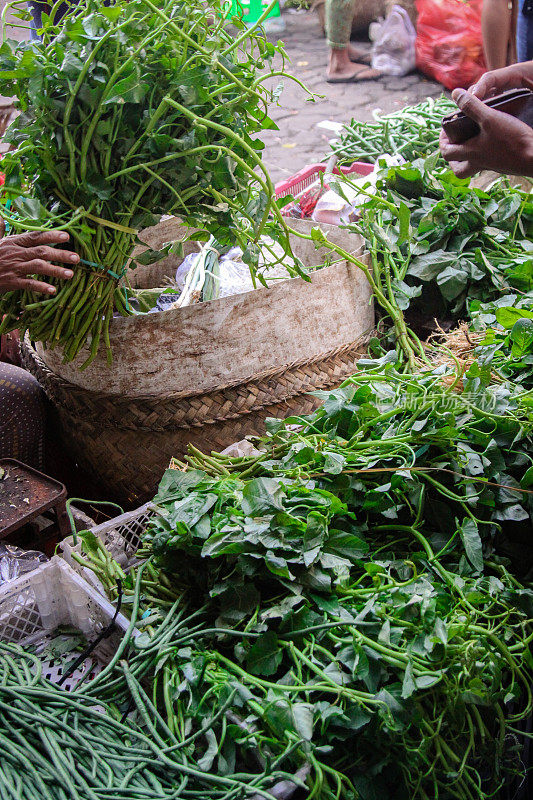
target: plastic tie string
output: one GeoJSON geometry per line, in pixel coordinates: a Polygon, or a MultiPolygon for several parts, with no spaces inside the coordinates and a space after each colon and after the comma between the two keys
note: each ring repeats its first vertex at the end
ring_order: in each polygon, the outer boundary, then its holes
{"type": "MultiPolygon", "coordinates": [[[[8,234],[11,228],[11,224],[7,221],[5,221],[5,232],[8,234]]],[[[12,203],[11,199],[7,199],[5,205],[6,210],[9,211],[12,203]]]]}
{"type": "MultiPolygon", "coordinates": [[[[127,264],[124,265],[119,273],[109,269],[107,271],[103,265],[80,258],[80,263],[103,271],[118,280],[119,280],[125,275],[127,268],[127,264]]],[[[128,291],[127,287],[124,287],[125,295],[125,305],[127,310],[129,311],[130,307],[128,299],[128,291]]]]}
{"type": "MultiPolygon", "coordinates": [[[[124,265],[119,273],[109,269],[107,270],[102,265],[80,258],[80,263],[104,271],[111,276],[118,280],[119,280],[125,275],[127,268],[127,264],[124,265]]],[[[127,310],[130,311],[130,307],[128,297],[128,288],[124,286],[125,294],[125,305],[127,310]]],[[[9,211],[12,202],[9,198],[5,204],[5,208],[9,211]]],[[[7,220],[5,223],[5,229],[7,233],[9,233],[11,226],[7,220]]]]}

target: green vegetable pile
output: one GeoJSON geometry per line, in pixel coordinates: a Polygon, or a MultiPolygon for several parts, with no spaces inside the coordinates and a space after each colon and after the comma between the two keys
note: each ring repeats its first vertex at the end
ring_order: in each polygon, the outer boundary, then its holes
{"type": "Polygon", "coordinates": [[[196,736],[186,736],[179,740],[157,714],[149,697],[125,660],[118,668],[129,693],[129,704],[126,708],[127,719],[114,704],[106,703],[99,695],[97,708],[93,691],[101,679],[97,676],[81,690],[67,692],[49,683],[42,674],[40,658],[0,641],[0,740],[2,747],[2,762],[0,766],[0,789],[2,797],[23,800],[97,800],[115,800],[119,798],[158,798],[166,800],[183,797],[201,799],[226,800],[255,793],[258,798],[273,798],[263,787],[272,783],[294,778],[282,769],[282,757],[272,764],[267,776],[244,772],[234,777],[221,777],[207,773],[204,764],[193,763],[187,756],[196,736]]]}
{"type": "MultiPolygon", "coordinates": [[[[237,458],[191,452],[187,465],[166,472],[155,500],[156,511],[137,556],[150,557],[143,568],[124,575],[92,534],[84,534],[84,562],[103,579],[112,598],[117,577],[122,577],[126,600],[147,613],[153,627],[136,642],[130,664],[136,675],[153,681],[153,697],[169,729],[177,736],[196,735],[193,757],[214,775],[227,776],[257,746],[266,771],[272,759],[285,758],[288,771],[303,768],[310,798],[489,798],[524,773],[520,758],[520,725],[531,715],[533,596],[525,553],[533,516],[533,422],[529,395],[481,378],[474,367],[461,388],[443,383],[444,369],[408,376],[390,366],[363,370],[334,392],[324,394],[324,405],[311,417],[272,421],[254,456],[237,458]]],[[[128,695],[115,678],[109,699],[128,695]]]]}
{"type": "MultiPolygon", "coordinates": [[[[449,327],[466,317],[470,304],[502,299],[511,292],[528,292],[533,284],[533,245],[530,238],[533,227],[533,206],[530,195],[510,185],[504,178],[485,191],[470,187],[468,180],[457,179],[449,170],[439,168],[435,156],[401,166],[380,170],[376,190],[360,208],[360,220],[345,227],[363,236],[372,261],[370,267],[327,241],[320,229],[314,229],[311,234],[317,244],[325,246],[362,269],[370,282],[381,313],[385,315],[384,327],[391,332],[397,357],[412,372],[418,361],[430,365],[421,340],[433,329],[436,318],[449,327]]],[[[342,194],[344,185],[339,181],[334,187],[342,194]]]]}
{"type": "MultiPolygon", "coordinates": [[[[206,8],[193,0],[131,0],[104,6],[100,0],[81,0],[57,26],[45,18],[42,44],[4,41],[0,49],[0,92],[17,98],[21,114],[11,126],[7,138],[17,149],[3,157],[2,169],[6,176],[2,214],[13,230],[66,229],[83,262],[70,282],[57,282],[57,294],[46,299],[27,291],[7,292],[0,301],[1,332],[19,328],[50,347],[62,346],[65,360],[70,362],[86,344],[91,344],[85,365],[91,362],[103,342],[110,358],[109,326],[114,310],[126,315],[131,312],[122,280],[137,241],[138,231],[156,223],[162,214],[176,214],[188,225],[207,231],[223,244],[239,244],[251,269],[259,261],[258,238],[267,231],[290,254],[287,228],[273,201],[273,186],[259,156],[263,145],[254,135],[275,125],[268,116],[267,102],[275,96],[263,83],[272,73],[272,56],[279,50],[235,17],[232,21],[243,31],[234,37],[228,29],[226,0],[210,3],[211,23],[206,25],[206,8]]],[[[169,247],[143,255],[142,261],[156,260],[169,253],[169,247]]]]}
{"type": "Polygon", "coordinates": [[[381,154],[401,155],[406,161],[428,156],[437,149],[443,116],[457,109],[456,104],[444,95],[436,100],[429,98],[416,105],[407,107],[386,115],[374,114],[375,122],[363,122],[353,119],[342,127],[338,140],[332,146],[333,153],[337,155],[339,164],[350,164],[354,162],[364,162],[375,163],[381,154]]]}
{"type": "Polygon", "coordinates": [[[267,421],[267,434],[253,441],[250,455],[203,454],[191,446],[186,459],[165,472],[134,562],[125,571],[92,531],[81,533],[82,552],[72,556],[97,576],[107,594],[130,617],[130,626],[111,662],[94,678],[78,685],[70,703],[22,664],[29,654],[13,649],[0,676],[0,705],[20,687],[20,702],[8,720],[13,732],[9,760],[0,766],[0,781],[16,797],[33,800],[45,787],[50,798],[182,798],[218,800],[486,800],[516,795],[527,779],[525,747],[533,711],[533,350],[532,249],[528,240],[533,212],[529,196],[502,183],[483,193],[456,179],[432,158],[382,172],[353,229],[364,235],[370,254],[369,266],[330,242],[315,228],[310,238],[364,270],[382,314],[381,331],[354,375],[334,391],[317,393],[323,405],[309,416],[267,421]],[[411,322],[417,302],[428,316],[435,311],[456,323],[464,315],[475,339],[465,361],[444,344],[424,341],[411,322]],[[95,745],[90,753],[81,746],[79,787],[68,775],[77,747],[64,742],[71,730],[95,745]],[[98,704],[105,721],[91,734],[86,711],[98,704]],[[39,767],[22,780],[16,778],[28,759],[39,767]],[[25,734],[31,713],[38,722],[36,733],[25,734]],[[117,753],[125,740],[131,747],[122,759],[117,753]]]}
{"type": "Polygon", "coordinates": [[[533,389],[533,296],[530,292],[519,297],[511,295],[506,296],[496,303],[473,303],[470,308],[474,323],[473,327],[481,328],[484,332],[483,338],[477,345],[474,352],[480,365],[493,371],[500,379],[514,382],[528,389],[533,389]],[[491,324],[497,323],[495,327],[486,327],[491,324]]]}

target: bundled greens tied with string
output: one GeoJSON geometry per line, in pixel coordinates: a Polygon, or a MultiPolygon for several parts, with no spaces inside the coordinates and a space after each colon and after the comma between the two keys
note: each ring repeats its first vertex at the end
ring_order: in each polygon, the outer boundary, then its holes
{"type": "MultiPolygon", "coordinates": [[[[82,262],[71,282],[58,282],[55,296],[44,299],[29,292],[9,292],[0,301],[1,330],[26,329],[33,339],[63,347],[65,361],[73,360],[86,343],[91,343],[86,363],[93,359],[104,341],[110,359],[109,324],[114,312],[130,313],[127,291],[121,284],[141,230],[156,223],[162,214],[177,214],[185,223],[215,236],[219,242],[240,245],[252,272],[259,256],[258,238],[265,233],[289,252],[288,231],[274,203],[272,184],[259,156],[263,144],[252,136],[274,125],[267,114],[267,103],[275,94],[263,86],[265,78],[272,74],[271,61],[277,48],[233,16],[238,35],[229,32],[225,0],[214,0],[209,9],[194,0],[174,3],[169,0],[132,0],[107,7],[99,0],[84,0],[56,25],[44,15],[41,44],[4,41],[0,49],[0,93],[17,97],[21,113],[6,136],[15,148],[1,162],[6,176],[2,214],[12,231],[59,229],[68,231],[82,262]]],[[[170,246],[143,254],[142,263],[152,262],[169,253],[170,246]]]]}

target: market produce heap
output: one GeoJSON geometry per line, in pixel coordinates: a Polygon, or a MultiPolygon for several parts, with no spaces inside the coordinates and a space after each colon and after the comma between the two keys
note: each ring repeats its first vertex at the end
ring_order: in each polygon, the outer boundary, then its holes
{"type": "Polygon", "coordinates": [[[333,245],[318,228],[311,238],[366,272],[380,313],[379,328],[357,372],[337,389],[318,393],[323,405],[311,415],[266,421],[266,432],[245,455],[203,454],[193,447],[164,474],[136,552],[125,570],[118,562],[120,543],[109,539],[109,548],[91,531],[80,533],[81,551],[72,553],[131,622],[110,663],[66,694],[42,677],[36,652],[0,643],[0,743],[3,749],[0,785],[22,800],[146,798],[208,800],[484,800],[514,797],[528,771],[524,748],[533,711],[533,413],[533,253],[529,240],[533,214],[530,196],[502,180],[485,192],[455,178],[433,155],[424,159],[381,172],[352,229],[364,236],[370,256],[369,264],[333,245]],[[457,326],[470,348],[466,356],[456,354],[450,337],[425,342],[410,322],[417,305],[457,326]]]}
{"type": "MultiPolygon", "coordinates": [[[[32,339],[63,347],[64,359],[70,361],[90,341],[89,364],[103,341],[110,357],[109,326],[114,309],[125,315],[131,313],[126,289],[120,288],[140,231],[156,223],[163,214],[177,214],[183,222],[215,236],[221,244],[237,244],[244,250],[243,259],[253,270],[259,258],[258,238],[266,232],[281,245],[289,270],[291,263],[287,227],[273,203],[273,186],[259,156],[263,145],[255,134],[274,126],[268,115],[267,103],[276,95],[263,84],[272,73],[272,57],[281,50],[234,16],[237,35],[231,35],[226,0],[216,0],[208,7],[192,0],[134,0],[103,5],[101,0],[82,0],[56,25],[44,15],[43,43],[4,41],[0,49],[0,93],[17,97],[20,113],[5,138],[17,148],[5,156],[1,165],[6,176],[1,213],[13,231],[59,229],[67,230],[82,261],[71,282],[58,282],[57,294],[47,299],[26,291],[9,292],[0,299],[1,331],[28,330],[32,339]]],[[[140,262],[147,263],[168,254],[170,245],[161,251],[144,253],[140,262]]]]}
{"type": "Polygon", "coordinates": [[[407,107],[385,115],[374,112],[374,121],[364,122],[354,119],[343,125],[339,133],[339,139],[332,143],[332,151],[337,156],[339,164],[351,164],[355,162],[375,163],[379,156],[387,153],[402,157],[406,162],[427,156],[437,148],[443,117],[457,108],[447,96],[443,95],[437,99],[428,98],[414,106],[407,107]]]}
{"type": "MultiPolygon", "coordinates": [[[[324,405],[310,417],[268,422],[269,431],[250,456],[202,455],[192,447],[186,461],[165,472],[138,556],[149,560],[125,574],[93,533],[82,534],[84,555],[78,559],[102,581],[111,599],[117,599],[117,577],[137,625],[147,616],[151,627],[133,646],[128,666],[140,681],[150,680],[163,723],[180,740],[196,736],[190,754],[213,777],[237,777],[252,767],[253,781],[265,781],[274,764],[295,772],[303,766],[308,795],[321,800],[371,800],[376,797],[484,800],[525,774],[520,755],[521,727],[533,711],[530,643],[533,639],[531,563],[525,543],[531,530],[533,431],[529,397],[521,390],[482,379],[472,366],[461,389],[445,381],[450,373],[444,366],[411,376],[388,364],[361,363],[362,370],[337,390],[323,393],[324,405]]],[[[100,681],[99,695],[110,701],[126,703],[131,689],[117,678],[108,686],[100,681]]]]}
{"type": "MultiPolygon", "coordinates": [[[[153,629],[131,651],[131,668],[152,682],[159,712],[171,731],[194,730],[197,757],[213,777],[237,776],[255,760],[254,781],[265,780],[273,763],[295,773],[292,788],[306,784],[303,796],[321,800],[481,800],[513,793],[525,778],[524,743],[533,708],[533,582],[533,428],[531,386],[533,359],[532,249],[528,239],[532,216],[530,196],[502,180],[484,192],[458,180],[432,156],[378,173],[377,190],[362,206],[361,219],[349,227],[365,237],[370,256],[369,265],[327,241],[320,229],[313,230],[313,240],[366,271],[380,315],[379,330],[356,374],[335,391],[318,393],[324,404],[311,416],[267,421],[267,435],[254,440],[251,455],[202,454],[194,447],[164,475],[137,557],[148,559],[142,575],[135,566],[126,575],[100,541],[85,533],[80,561],[98,577],[110,598],[117,600],[117,578],[128,603],[152,620],[153,629]],[[409,322],[420,305],[453,325],[467,318],[476,332],[467,359],[461,360],[446,341],[423,342],[409,322]]],[[[106,699],[128,699],[128,688],[116,678],[106,699]]],[[[275,798],[281,775],[271,776],[270,792],[275,798]]]]}

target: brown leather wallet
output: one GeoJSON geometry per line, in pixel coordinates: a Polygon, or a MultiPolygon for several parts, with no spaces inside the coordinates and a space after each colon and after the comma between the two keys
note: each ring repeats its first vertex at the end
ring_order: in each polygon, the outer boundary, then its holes
{"type": "MultiPolygon", "coordinates": [[[[488,107],[507,113],[533,127],[533,92],[529,89],[513,89],[484,101],[488,107]]],[[[461,111],[457,111],[448,115],[443,118],[442,126],[450,142],[454,144],[460,144],[477,135],[480,131],[479,125],[472,119],[461,111]]]]}

